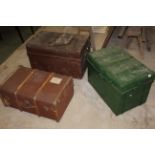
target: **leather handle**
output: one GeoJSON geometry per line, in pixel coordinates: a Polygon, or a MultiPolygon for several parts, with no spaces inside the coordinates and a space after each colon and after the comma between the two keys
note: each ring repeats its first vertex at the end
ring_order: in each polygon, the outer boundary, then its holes
{"type": "Polygon", "coordinates": [[[35,108],[37,106],[32,105],[32,103],[30,101],[26,100],[22,103],[21,107],[22,106],[24,108],[35,108]]]}
{"type": "Polygon", "coordinates": [[[70,44],[73,39],[74,35],[73,37],[73,34],[62,33],[64,34],[61,35],[55,40],[51,42],[52,41],[48,42],[49,47],[50,46],[59,46],[66,45],[70,44]]]}

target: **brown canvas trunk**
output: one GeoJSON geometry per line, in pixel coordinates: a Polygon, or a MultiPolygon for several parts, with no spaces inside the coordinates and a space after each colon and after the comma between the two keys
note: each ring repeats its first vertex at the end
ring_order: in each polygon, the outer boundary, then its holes
{"type": "Polygon", "coordinates": [[[41,32],[38,34],[29,41],[26,46],[28,55],[32,68],[37,68],[41,70],[50,71],[66,75],[72,76],[76,78],[82,78],[86,68],[86,58],[87,54],[90,50],[90,39],[89,35],[71,34],[67,34],[52,32],[41,32]]]}
{"type": "Polygon", "coordinates": [[[22,111],[26,111],[40,116],[44,116],[59,121],[67,107],[73,95],[73,82],[72,77],[64,76],[55,73],[51,73],[35,69],[31,69],[23,67],[21,67],[2,85],[0,90],[1,98],[5,106],[9,106],[20,109],[22,111]]]}

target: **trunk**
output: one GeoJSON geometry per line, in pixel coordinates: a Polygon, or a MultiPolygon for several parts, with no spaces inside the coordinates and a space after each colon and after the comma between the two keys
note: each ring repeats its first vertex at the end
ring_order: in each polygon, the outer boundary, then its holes
{"type": "Polygon", "coordinates": [[[105,49],[101,49],[100,51],[96,52],[90,53],[88,57],[88,80],[109,106],[113,111],[116,115],[120,114],[124,112],[145,102],[147,98],[150,88],[155,76],[155,73],[139,62],[125,51],[121,49],[109,48],[105,49]]]}
{"type": "Polygon", "coordinates": [[[41,32],[33,38],[28,42],[26,46],[27,48],[27,52],[32,68],[37,68],[43,70],[50,71],[66,75],[72,76],[76,78],[82,78],[83,75],[86,68],[86,58],[87,54],[90,50],[90,40],[88,35],[82,35],[76,34],[78,35],[71,34],[67,34],[51,32],[41,32]]]}
{"type": "Polygon", "coordinates": [[[2,100],[4,104],[4,105],[9,106],[20,109],[21,111],[25,111],[42,116],[43,116],[54,119],[58,121],[59,121],[61,117],[66,109],[73,95],[73,81],[71,77],[63,76],[55,73],[51,73],[34,69],[24,68],[26,67],[20,67],[1,87],[1,92],[0,90],[2,100]]]}

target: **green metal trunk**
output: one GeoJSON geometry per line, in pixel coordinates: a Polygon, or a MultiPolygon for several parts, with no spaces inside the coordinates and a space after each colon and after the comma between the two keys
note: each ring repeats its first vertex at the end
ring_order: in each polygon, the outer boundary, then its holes
{"type": "Polygon", "coordinates": [[[91,84],[112,110],[116,115],[118,115],[145,102],[147,98],[151,85],[154,80],[155,76],[155,73],[149,69],[130,55],[125,51],[123,49],[113,48],[106,48],[95,52],[91,52],[88,56],[87,61],[88,59],[88,80],[91,84]]]}

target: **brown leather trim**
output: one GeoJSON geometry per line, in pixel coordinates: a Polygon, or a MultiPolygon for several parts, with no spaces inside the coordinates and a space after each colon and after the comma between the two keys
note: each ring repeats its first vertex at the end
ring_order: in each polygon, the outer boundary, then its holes
{"type": "Polygon", "coordinates": [[[21,110],[21,108],[19,104],[18,103],[17,94],[18,92],[27,81],[34,73],[36,70],[33,70],[29,73],[31,74],[28,74],[24,81],[19,85],[14,93],[17,104],[19,109],[21,110]]]}
{"type": "MultiPolygon", "coordinates": [[[[64,90],[66,86],[70,81],[72,78],[73,77],[69,77],[69,78],[66,82],[61,90],[55,98],[53,102],[53,104],[55,107],[58,100],[59,100],[60,96],[64,90]]],[[[53,111],[56,115],[57,120],[56,118],[57,122],[59,120],[58,111],[57,110],[53,110],[53,111]]]]}
{"type": "Polygon", "coordinates": [[[59,93],[58,93],[53,102],[54,104],[55,106],[56,104],[56,103],[60,96],[64,90],[66,86],[70,81],[72,78],[73,77],[69,77],[68,79],[59,93]]]}
{"type": "Polygon", "coordinates": [[[53,73],[51,73],[44,82],[39,88],[35,94],[33,98],[34,103],[36,107],[37,113],[39,116],[40,114],[39,109],[36,102],[37,97],[39,93],[43,88],[49,80],[53,75],[53,73]]]}

